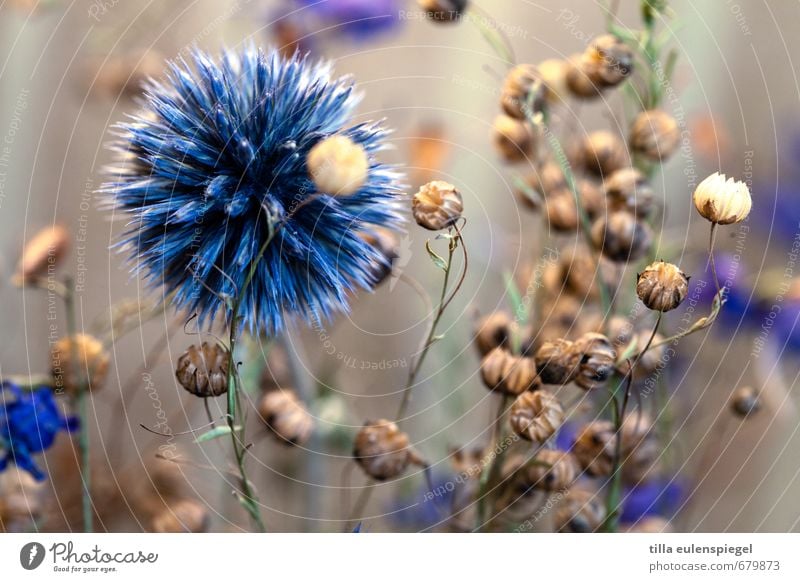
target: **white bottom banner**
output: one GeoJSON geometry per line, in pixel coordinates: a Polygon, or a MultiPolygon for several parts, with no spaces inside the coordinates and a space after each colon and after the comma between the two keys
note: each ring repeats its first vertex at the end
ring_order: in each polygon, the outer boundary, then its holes
{"type": "Polygon", "coordinates": [[[414,577],[429,581],[434,575],[463,576],[469,580],[495,580],[504,575],[518,579],[534,579],[573,580],[582,575],[625,581],[660,580],[800,580],[800,534],[322,534],[5,534],[0,536],[0,577],[3,581],[85,579],[125,581],[160,580],[190,576],[191,582],[228,580],[233,576],[255,576],[260,580],[306,581],[319,579],[327,581],[372,579],[381,582],[406,581],[414,577]]]}

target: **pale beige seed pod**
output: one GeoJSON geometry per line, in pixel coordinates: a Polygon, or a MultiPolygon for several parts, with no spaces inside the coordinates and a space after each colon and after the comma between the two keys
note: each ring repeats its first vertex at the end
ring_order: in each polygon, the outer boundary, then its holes
{"type": "Polygon", "coordinates": [[[463,202],[461,194],[451,183],[438,180],[424,184],[414,196],[412,202],[412,213],[417,224],[429,230],[442,230],[451,226],[460,218],[463,211],[463,202]]]}
{"type": "Polygon", "coordinates": [[[761,409],[761,402],[759,396],[758,391],[749,386],[744,386],[737,389],[733,394],[731,401],[731,410],[738,416],[744,418],[756,413],[761,409]]]}
{"type": "Polygon", "coordinates": [[[107,376],[110,362],[110,358],[101,341],[87,334],[76,334],[75,336],[62,338],[55,343],[51,350],[51,371],[57,391],[63,390],[67,393],[74,396],[82,389],[93,391],[102,388],[107,376]]]}
{"type": "Polygon", "coordinates": [[[517,120],[507,115],[500,115],[495,118],[492,131],[492,140],[498,152],[506,162],[511,163],[522,161],[531,156],[535,143],[535,136],[529,124],[517,120]]]}
{"type": "Polygon", "coordinates": [[[570,488],[579,474],[579,466],[573,455],[564,451],[549,449],[544,449],[538,453],[533,461],[528,464],[525,477],[531,487],[546,491],[564,491],[570,488]]]}
{"type": "Polygon", "coordinates": [[[676,265],[662,261],[656,261],[645,268],[638,276],[636,291],[639,298],[648,308],[655,311],[664,312],[674,309],[682,303],[688,292],[688,283],[689,279],[676,265]]]}
{"type": "Polygon", "coordinates": [[[634,65],[634,53],[632,48],[612,34],[604,34],[592,40],[585,53],[586,60],[592,64],[585,70],[593,82],[602,87],[613,87],[620,84],[632,73],[634,65]]]}
{"type": "Polygon", "coordinates": [[[700,182],[693,195],[693,201],[696,208],[701,215],[712,223],[724,225],[741,222],[749,215],[752,203],[750,192],[746,184],[716,172],[700,182]]]}
{"type": "Polygon", "coordinates": [[[482,380],[485,386],[491,390],[500,390],[504,377],[504,373],[510,360],[514,357],[504,347],[498,347],[488,352],[481,361],[480,370],[482,380]]]}
{"type": "Polygon", "coordinates": [[[314,428],[314,420],[302,402],[293,390],[277,388],[263,394],[258,406],[259,413],[268,428],[279,442],[288,445],[304,445],[310,438],[314,428]]]}
{"type": "Polygon", "coordinates": [[[560,232],[571,232],[577,230],[580,218],[574,196],[571,191],[564,189],[552,193],[546,200],[546,207],[548,223],[553,230],[560,232]]]}
{"type": "Polygon", "coordinates": [[[450,23],[457,22],[462,16],[467,9],[469,3],[468,0],[417,0],[421,9],[425,11],[430,19],[438,23],[450,23]]]}
{"type": "Polygon", "coordinates": [[[570,94],[574,97],[580,99],[593,99],[599,97],[602,93],[602,87],[591,79],[595,76],[592,70],[593,66],[589,59],[583,54],[574,55],[568,60],[566,68],[565,81],[566,86],[570,94]]]}
{"type": "Polygon", "coordinates": [[[606,130],[599,130],[591,133],[583,139],[582,158],[584,167],[591,172],[601,177],[609,176],[616,171],[629,165],[629,158],[624,143],[616,134],[606,130]]]}
{"type": "Polygon", "coordinates": [[[616,171],[607,178],[604,183],[604,188],[612,211],[628,210],[640,218],[646,218],[652,215],[656,206],[655,193],[643,173],[636,168],[628,167],[616,171]]]}
{"type": "Polygon", "coordinates": [[[547,90],[536,66],[529,64],[520,64],[511,69],[504,80],[501,90],[501,107],[507,115],[518,120],[528,119],[545,107],[546,94],[547,90]]]}
{"type": "Polygon", "coordinates": [[[512,396],[516,396],[528,390],[535,390],[540,384],[536,369],[535,363],[531,358],[513,355],[502,347],[498,347],[489,352],[481,362],[481,376],[485,386],[491,390],[498,391],[512,396]]]}
{"type": "Polygon", "coordinates": [[[577,385],[587,391],[605,386],[608,381],[614,373],[617,355],[612,343],[604,334],[589,332],[580,337],[575,343],[575,348],[582,354],[580,363],[579,372],[575,379],[577,385]]]}
{"type": "Polygon", "coordinates": [[[424,463],[411,446],[408,436],[392,421],[381,419],[376,421],[368,421],[361,429],[355,439],[353,456],[367,475],[379,481],[391,479],[402,474],[410,464],[424,466],[424,463]]]}
{"type": "Polygon", "coordinates": [[[379,254],[380,259],[373,262],[370,268],[370,275],[374,285],[378,285],[385,281],[392,273],[394,261],[399,257],[399,240],[396,233],[388,229],[378,227],[368,232],[360,232],[359,237],[370,245],[379,254]]]}
{"type": "Polygon", "coordinates": [[[672,156],[677,149],[680,142],[680,131],[675,119],[664,111],[658,110],[648,110],[640,113],[634,121],[631,127],[629,139],[629,144],[632,151],[645,157],[654,162],[663,161],[672,156]]]}
{"type": "Polygon", "coordinates": [[[592,491],[572,487],[562,499],[555,512],[555,528],[557,532],[568,533],[589,533],[597,531],[603,523],[606,517],[603,495],[592,491]]]}
{"type": "Polygon", "coordinates": [[[202,533],[207,531],[210,521],[209,513],[206,507],[196,499],[176,499],[151,517],[150,530],[155,533],[202,533]]]}
{"type": "Polygon", "coordinates": [[[175,372],[179,384],[189,392],[199,397],[215,397],[227,392],[228,388],[228,376],[230,361],[230,352],[219,344],[211,344],[204,342],[199,348],[195,345],[190,346],[186,352],[178,359],[175,372]]]}
{"type": "Polygon", "coordinates": [[[321,141],[311,148],[306,159],[309,174],[319,192],[335,196],[346,196],[356,193],[365,183],[368,175],[369,161],[366,150],[347,136],[341,135],[334,135],[321,141]]]}
{"type": "Polygon", "coordinates": [[[69,234],[65,227],[56,225],[41,230],[25,245],[12,282],[16,285],[31,284],[46,276],[58,266],[67,253],[70,243],[69,234]]]}
{"type": "Polygon", "coordinates": [[[554,434],[564,421],[564,413],[559,401],[554,395],[543,390],[537,390],[532,392],[525,392],[518,396],[511,407],[509,415],[509,422],[514,433],[530,441],[541,443],[554,434]]]}
{"type": "Polygon", "coordinates": [[[563,385],[573,381],[578,372],[580,360],[580,353],[576,350],[573,342],[562,338],[544,342],[535,354],[535,360],[540,380],[545,384],[563,385]]]}
{"type": "Polygon", "coordinates": [[[512,335],[512,331],[513,321],[510,315],[504,311],[496,311],[479,319],[475,326],[475,344],[481,356],[484,356],[494,349],[500,347],[507,347],[512,335]]]}
{"type": "Polygon", "coordinates": [[[648,253],[653,243],[653,236],[651,228],[647,223],[637,219],[632,213],[625,211],[611,212],[607,217],[599,219],[592,226],[591,232],[592,240],[595,246],[601,248],[603,255],[614,262],[626,262],[639,260],[648,253]]]}
{"type": "Polygon", "coordinates": [[[564,100],[568,94],[567,82],[566,77],[569,69],[569,65],[564,59],[545,59],[537,65],[537,69],[546,89],[545,96],[548,102],[554,104],[564,100]]]}

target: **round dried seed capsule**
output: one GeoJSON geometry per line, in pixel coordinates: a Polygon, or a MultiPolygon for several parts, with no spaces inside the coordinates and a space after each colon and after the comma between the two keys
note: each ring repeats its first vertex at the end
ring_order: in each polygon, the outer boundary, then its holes
{"type": "Polygon", "coordinates": [[[353,455],[355,459],[368,476],[379,481],[391,479],[402,474],[410,464],[423,464],[421,460],[413,450],[407,435],[401,431],[395,423],[388,420],[383,419],[375,421],[368,421],[362,428],[356,436],[353,455]]]}
{"type": "Polygon", "coordinates": [[[754,388],[747,386],[739,388],[735,391],[731,400],[731,408],[736,415],[744,418],[759,411],[761,407],[761,404],[758,392],[754,388]]]}
{"type": "Polygon", "coordinates": [[[605,180],[604,187],[612,211],[627,210],[633,213],[640,218],[646,218],[653,214],[655,207],[655,193],[643,173],[634,168],[623,168],[613,173],[605,180]]]}
{"type": "Polygon", "coordinates": [[[399,257],[399,241],[397,235],[393,232],[384,228],[377,228],[369,232],[363,232],[359,233],[359,237],[372,247],[378,253],[378,258],[373,261],[370,273],[373,284],[377,286],[386,280],[392,273],[393,262],[399,257]]]}
{"type": "Polygon", "coordinates": [[[497,150],[504,159],[506,161],[510,163],[522,161],[529,157],[532,153],[534,145],[534,135],[529,125],[506,115],[499,115],[495,120],[493,127],[493,142],[497,150]]]}
{"type": "Polygon", "coordinates": [[[586,59],[593,65],[588,69],[588,73],[594,83],[603,87],[612,87],[618,85],[628,77],[632,72],[634,64],[634,52],[628,45],[612,34],[605,34],[593,39],[586,51],[586,59]]]}
{"type": "Polygon", "coordinates": [[[263,394],[259,403],[259,413],[267,426],[279,442],[289,445],[301,445],[308,441],[313,431],[314,425],[314,419],[293,390],[277,388],[263,394]]]}
{"type": "Polygon", "coordinates": [[[484,356],[494,349],[500,347],[507,347],[511,338],[513,321],[508,313],[504,311],[497,311],[483,317],[477,322],[475,332],[475,344],[481,356],[484,356]]]}
{"type": "Polygon", "coordinates": [[[555,513],[555,527],[557,532],[576,533],[590,533],[599,529],[605,519],[606,515],[603,496],[594,492],[572,487],[562,499],[555,513]]]}
{"type": "Polygon", "coordinates": [[[529,64],[521,64],[512,68],[507,75],[501,88],[501,105],[505,113],[509,116],[519,120],[528,119],[545,107],[547,90],[536,66],[529,64]]]}
{"type": "Polygon", "coordinates": [[[468,0],[418,0],[419,7],[426,12],[429,18],[438,23],[450,23],[457,22],[462,16],[467,9],[469,4],[468,0]]]}
{"type": "Polygon", "coordinates": [[[630,164],[625,146],[620,138],[610,131],[601,130],[590,133],[583,141],[583,147],[582,156],[583,164],[586,169],[600,177],[608,176],[630,164]]]}
{"type": "Polygon", "coordinates": [[[417,224],[429,230],[442,230],[451,226],[460,218],[463,211],[463,201],[460,192],[450,183],[443,181],[432,181],[422,186],[414,196],[412,202],[412,213],[417,224]]]}
{"type": "Polygon", "coordinates": [[[569,489],[577,478],[579,471],[579,467],[573,455],[564,451],[548,449],[544,449],[538,453],[535,459],[529,463],[526,472],[526,480],[532,488],[548,491],[563,491],[569,489]]]}
{"type": "Polygon", "coordinates": [[[579,372],[575,380],[576,384],[585,390],[590,390],[604,386],[614,373],[617,354],[610,340],[602,334],[590,332],[583,335],[575,342],[575,346],[582,354],[579,372]]]}
{"type": "Polygon", "coordinates": [[[632,151],[645,157],[655,162],[666,160],[675,152],[680,142],[680,131],[676,121],[673,117],[661,110],[650,110],[639,113],[631,128],[629,142],[632,151]]]}
{"type": "Polygon", "coordinates": [[[564,421],[564,415],[563,410],[557,398],[551,393],[541,390],[531,392],[525,392],[518,396],[510,409],[509,422],[512,429],[517,435],[534,442],[541,443],[554,434],[564,421]]]}
{"type": "Polygon", "coordinates": [[[592,227],[591,234],[594,245],[601,248],[604,256],[615,262],[626,262],[638,260],[645,256],[652,246],[653,238],[652,231],[647,223],[636,219],[634,215],[626,211],[611,212],[607,217],[598,220],[592,227]]]}
{"type": "Polygon", "coordinates": [[[602,420],[591,422],[584,426],[578,434],[572,451],[579,463],[590,476],[608,476],[612,472],[617,439],[614,425],[609,421],[602,420]]]}
{"type": "Polygon", "coordinates": [[[175,373],[180,385],[189,392],[199,397],[215,397],[227,392],[228,388],[228,371],[230,363],[230,352],[220,345],[204,342],[199,348],[193,344],[178,360],[175,373]]]}
{"type": "Polygon", "coordinates": [[[554,192],[546,199],[546,207],[549,225],[555,230],[561,232],[569,232],[574,231],[578,228],[579,220],[578,209],[573,194],[567,189],[554,192]]]}
{"type": "Polygon", "coordinates": [[[584,55],[578,54],[571,57],[567,63],[565,80],[567,89],[572,96],[579,99],[593,99],[599,97],[602,93],[602,86],[591,79],[595,76],[592,71],[593,67],[592,63],[584,55]]]}
{"type": "Polygon", "coordinates": [[[682,303],[688,292],[688,284],[689,278],[674,264],[658,261],[649,265],[639,274],[636,287],[637,295],[648,308],[656,311],[665,312],[676,308],[682,303]]]}
{"type": "Polygon", "coordinates": [[[573,342],[562,338],[546,341],[536,352],[535,359],[539,377],[542,383],[560,385],[566,384],[574,380],[578,372],[580,360],[580,353],[576,351],[573,342]]]}
{"type": "Polygon", "coordinates": [[[51,350],[51,371],[56,389],[62,389],[70,395],[76,395],[81,388],[92,391],[102,388],[108,373],[110,358],[101,341],[90,335],[80,333],[70,337],[63,337],[54,344],[51,350]]]}

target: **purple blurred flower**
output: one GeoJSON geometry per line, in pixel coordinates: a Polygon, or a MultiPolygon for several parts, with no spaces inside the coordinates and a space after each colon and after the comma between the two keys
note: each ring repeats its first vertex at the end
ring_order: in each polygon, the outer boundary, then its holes
{"type": "MultiPolygon", "coordinates": [[[[355,40],[366,40],[377,34],[393,29],[400,24],[399,14],[401,5],[400,0],[289,0],[298,7],[304,7],[311,12],[327,27],[333,27],[335,32],[344,34],[355,40]]],[[[305,12],[300,12],[301,17],[305,12]]]]}
{"type": "Polygon", "coordinates": [[[654,516],[661,516],[670,520],[685,499],[686,492],[684,486],[675,480],[669,481],[662,479],[656,479],[624,489],[621,523],[633,524],[644,518],[654,516]]]}

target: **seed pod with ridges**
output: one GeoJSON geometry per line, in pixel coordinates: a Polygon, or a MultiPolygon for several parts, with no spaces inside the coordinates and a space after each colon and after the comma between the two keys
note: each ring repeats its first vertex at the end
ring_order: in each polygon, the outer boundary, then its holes
{"type": "Polygon", "coordinates": [[[62,226],[57,225],[41,230],[25,245],[13,279],[13,284],[21,286],[24,282],[30,284],[47,275],[49,269],[54,269],[62,261],[68,250],[70,241],[68,231],[62,226]]]}
{"type": "Polygon", "coordinates": [[[524,160],[532,154],[535,138],[529,125],[506,115],[500,115],[495,118],[492,132],[493,140],[497,150],[506,162],[512,163],[524,160]]]}
{"type": "Polygon", "coordinates": [[[615,262],[626,262],[638,260],[645,256],[652,246],[653,238],[652,231],[647,223],[636,219],[629,211],[617,211],[609,214],[606,218],[596,221],[591,230],[592,241],[595,246],[601,248],[604,256],[615,262]]]}
{"type": "Polygon", "coordinates": [[[580,353],[576,351],[574,343],[561,337],[544,343],[537,351],[535,359],[540,380],[545,384],[563,385],[573,381],[578,372],[580,360],[580,353]]]}
{"type": "Polygon", "coordinates": [[[541,384],[538,376],[535,362],[532,358],[521,356],[513,356],[508,362],[501,388],[504,393],[511,396],[517,396],[529,390],[536,390],[541,384]]]}
{"type": "Polygon", "coordinates": [[[509,362],[513,357],[506,349],[499,347],[492,350],[485,355],[481,363],[480,370],[482,379],[485,386],[491,390],[500,390],[504,378],[504,374],[509,362]]]}
{"type": "Polygon", "coordinates": [[[475,344],[481,356],[484,356],[494,349],[500,347],[507,347],[511,337],[513,322],[509,314],[504,311],[496,311],[483,317],[477,322],[475,330],[475,344]]]}
{"type": "Polygon", "coordinates": [[[230,363],[230,354],[225,348],[218,344],[210,344],[205,342],[200,346],[192,345],[178,360],[175,373],[178,381],[187,391],[199,397],[215,397],[227,392],[228,388],[228,371],[230,363]]]}
{"type": "Polygon", "coordinates": [[[51,353],[51,370],[56,389],[63,389],[67,394],[76,395],[79,389],[83,388],[94,391],[102,387],[107,376],[110,360],[109,356],[101,341],[87,334],[76,334],[75,336],[62,338],[54,344],[51,353]]]}
{"type": "Polygon", "coordinates": [[[609,204],[612,211],[626,210],[631,212],[640,218],[647,218],[652,214],[655,208],[655,193],[644,175],[637,168],[623,168],[610,175],[603,184],[609,200],[609,204]]]}
{"type": "Polygon", "coordinates": [[[551,436],[560,427],[564,420],[563,410],[557,398],[552,394],[543,390],[538,390],[533,392],[526,392],[517,397],[510,410],[509,417],[509,422],[512,429],[517,435],[534,442],[541,443],[551,436]]]}
{"type": "Polygon", "coordinates": [[[546,200],[546,207],[549,225],[555,230],[561,232],[571,232],[577,230],[579,223],[579,218],[577,206],[575,202],[573,194],[568,190],[564,189],[552,193],[546,200]]]}
{"type": "Polygon", "coordinates": [[[335,135],[318,142],[309,152],[307,158],[308,171],[319,192],[335,196],[346,196],[356,193],[364,184],[367,178],[369,167],[369,160],[365,149],[348,137],[341,135],[335,135]]]}
{"type": "Polygon", "coordinates": [[[530,64],[521,64],[512,68],[507,75],[501,88],[501,105],[505,113],[509,116],[519,120],[528,119],[545,107],[545,100],[547,90],[536,67],[530,64]]]}
{"type": "Polygon", "coordinates": [[[418,0],[419,7],[426,12],[429,18],[438,23],[447,23],[456,22],[460,19],[467,9],[469,3],[468,0],[418,0]]]}
{"type": "Polygon", "coordinates": [[[367,421],[356,436],[353,455],[355,459],[367,475],[379,481],[391,479],[402,474],[410,464],[424,465],[422,461],[412,448],[408,436],[392,421],[382,419],[375,421],[367,421]]]}
{"type": "Polygon", "coordinates": [[[259,403],[259,413],[267,426],[280,443],[290,445],[302,445],[310,438],[314,428],[314,419],[293,390],[277,388],[263,394],[259,403]]]}
{"type": "Polygon", "coordinates": [[[608,476],[612,471],[617,439],[614,425],[609,421],[601,420],[588,423],[579,432],[572,450],[577,460],[590,476],[608,476]]]}
{"type": "Polygon", "coordinates": [[[658,261],[649,265],[639,274],[636,287],[637,295],[648,308],[656,311],[665,312],[674,309],[680,305],[688,293],[688,277],[674,264],[658,261]]]}
{"type": "Polygon", "coordinates": [[[527,181],[530,186],[544,197],[546,197],[552,193],[563,190],[567,188],[567,183],[560,166],[556,162],[548,161],[537,166],[536,171],[529,175],[527,181]]]}
{"type": "Polygon", "coordinates": [[[616,171],[629,165],[629,160],[625,146],[620,138],[610,131],[601,130],[592,132],[584,139],[582,155],[584,167],[591,172],[602,178],[609,176],[616,171]]]}
{"type": "Polygon", "coordinates": [[[593,99],[599,97],[602,93],[602,87],[593,81],[592,64],[584,55],[577,54],[571,57],[567,63],[566,74],[566,86],[572,96],[581,99],[593,99]]]}
{"type": "Polygon", "coordinates": [[[582,354],[579,372],[575,380],[576,384],[585,390],[590,390],[604,386],[614,373],[617,354],[610,340],[602,334],[590,332],[583,335],[575,342],[575,347],[582,354]]]}
{"type": "Polygon", "coordinates": [[[731,410],[737,415],[744,418],[759,411],[761,406],[758,392],[754,388],[747,386],[739,388],[735,391],[731,400],[731,410]]]}
{"type": "Polygon", "coordinates": [[[442,230],[451,226],[460,218],[463,210],[463,201],[460,192],[451,183],[436,180],[423,185],[414,196],[412,202],[412,213],[417,224],[429,230],[442,230]]]}
{"type": "Polygon", "coordinates": [[[747,185],[741,181],[737,181],[732,178],[726,178],[725,174],[714,173],[699,184],[693,195],[693,201],[696,208],[701,215],[712,223],[724,225],[741,222],[749,215],[752,203],[750,192],[747,185]]]}
{"type": "Polygon", "coordinates": [[[573,455],[564,451],[548,449],[544,449],[538,453],[535,459],[529,463],[526,472],[526,480],[533,488],[548,491],[564,491],[571,487],[579,473],[579,467],[573,455]]]}
{"type": "Polygon", "coordinates": [[[371,276],[373,285],[377,286],[383,282],[391,275],[394,261],[399,257],[399,241],[397,235],[392,231],[382,228],[377,228],[370,232],[363,232],[358,235],[366,242],[379,254],[379,258],[373,262],[373,266],[370,274],[371,276]]]}
{"type": "Polygon", "coordinates": [[[588,62],[592,64],[587,71],[593,82],[603,87],[612,87],[618,85],[631,74],[634,64],[634,54],[631,48],[615,36],[610,34],[604,34],[592,40],[585,54],[588,62]]]}
{"type": "Polygon", "coordinates": [[[632,151],[656,162],[666,160],[676,151],[680,141],[680,131],[676,121],[673,117],[661,110],[649,110],[639,114],[632,125],[629,140],[629,144],[632,151]]]}
{"type": "Polygon", "coordinates": [[[603,495],[594,492],[572,487],[562,499],[555,513],[555,530],[563,533],[589,533],[597,531],[605,520],[606,515],[603,495]]]}
{"type": "Polygon", "coordinates": [[[587,215],[590,219],[594,219],[606,212],[607,202],[605,194],[599,184],[595,180],[584,178],[578,180],[576,185],[582,206],[587,215]]]}
{"type": "Polygon", "coordinates": [[[207,508],[197,500],[191,499],[179,499],[163,508],[151,518],[150,530],[155,533],[201,533],[207,530],[210,520],[207,508]]]}

